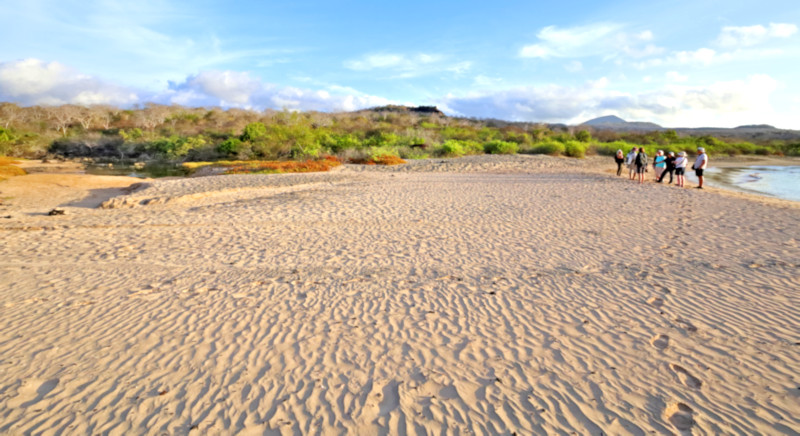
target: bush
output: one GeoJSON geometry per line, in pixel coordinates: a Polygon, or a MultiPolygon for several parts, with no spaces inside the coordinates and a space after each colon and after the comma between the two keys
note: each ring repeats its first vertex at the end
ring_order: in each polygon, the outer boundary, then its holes
{"type": "Polygon", "coordinates": [[[575,158],[584,158],[586,151],[586,144],[578,141],[569,141],[564,144],[565,149],[563,153],[567,156],[575,158]]]}
{"type": "Polygon", "coordinates": [[[397,147],[397,152],[402,159],[426,159],[430,157],[429,152],[428,154],[424,148],[418,147],[402,146],[404,147],[397,147]]]}
{"type": "Polygon", "coordinates": [[[242,146],[242,141],[237,138],[229,138],[217,146],[216,151],[222,154],[229,155],[233,155],[237,154],[240,150],[242,146]]]}
{"type": "Polygon", "coordinates": [[[497,140],[493,140],[488,142],[484,144],[484,152],[491,154],[515,154],[519,151],[519,147],[517,143],[497,140]]]}
{"type": "Polygon", "coordinates": [[[461,145],[460,141],[454,140],[446,140],[441,146],[439,151],[443,156],[447,156],[458,157],[462,156],[466,153],[461,145]]]}
{"type": "Polygon", "coordinates": [[[142,138],[143,134],[142,130],[139,128],[135,128],[131,129],[120,129],[119,134],[123,139],[125,141],[130,141],[140,139],[142,138]]]}
{"type": "Polygon", "coordinates": [[[263,138],[267,136],[267,130],[266,126],[262,123],[258,122],[255,122],[247,124],[241,137],[241,141],[249,141],[253,142],[263,138]]]}
{"type": "Polygon", "coordinates": [[[565,147],[563,143],[555,141],[549,141],[540,143],[531,148],[531,154],[545,154],[555,156],[559,155],[564,153],[565,147]]]}
{"type": "Polygon", "coordinates": [[[339,153],[344,150],[361,148],[362,144],[359,138],[352,134],[324,134],[320,139],[322,146],[333,153],[339,153]]]}

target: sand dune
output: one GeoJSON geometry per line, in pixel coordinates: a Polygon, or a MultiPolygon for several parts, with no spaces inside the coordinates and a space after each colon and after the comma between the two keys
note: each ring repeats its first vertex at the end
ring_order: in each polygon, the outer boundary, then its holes
{"type": "Polygon", "coordinates": [[[331,174],[283,176],[227,176],[155,182],[117,199],[137,207],[104,209],[72,208],[66,216],[49,217],[18,212],[0,224],[0,433],[137,434],[699,434],[797,434],[800,430],[800,274],[800,208],[652,184],[639,186],[576,161],[524,156],[424,162],[396,168],[348,167],[331,174]]]}

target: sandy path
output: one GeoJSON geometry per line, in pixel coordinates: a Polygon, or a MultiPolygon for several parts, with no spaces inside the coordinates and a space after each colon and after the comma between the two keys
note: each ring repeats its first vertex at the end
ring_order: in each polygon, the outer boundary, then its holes
{"type": "Polygon", "coordinates": [[[131,197],[187,199],[123,209],[80,209],[67,216],[19,218],[0,222],[0,433],[335,434],[670,434],[797,434],[800,430],[800,294],[800,213],[798,209],[706,192],[637,184],[575,169],[564,173],[537,163],[498,165],[476,161],[455,172],[344,170],[335,174],[288,178],[269,176],[249,187],[229,176],[214,179],[214,193],[230,189],[231,196],[209,195],[159,182],[131,197]]]}

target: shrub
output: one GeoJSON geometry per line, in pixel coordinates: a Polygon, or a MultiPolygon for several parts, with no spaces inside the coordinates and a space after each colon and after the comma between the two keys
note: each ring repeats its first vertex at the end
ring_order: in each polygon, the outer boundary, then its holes
{"type": "Polygon", "coordinates": [[[569,141],[564,144],[564,155],[575,158],[584,158],[586,151],[586,144],[578,141],[569,141]]]}
{"type": "Polygon", "coordinates": [[[484,144],[484,152],[491,154],[516,154],[519,149],[518,143],[497,140],[493,140],[488,142],[484,144]]]}
{"type": "Polygon", "coordinates": [[[591,141],[591,134],[589,131],[585,130],[580,130],[582,131],[578,131],[575,135],[575,139],[578,141],[582,142],[587,143],[591,141]]]}
{"type": "Polygon", "coordinates": [[[404,147],[398,147],[397,150],[398,155],[403,159],[426,159],[430,157],[430,155],[424,148],[419,147],[402,146],[404,147]]]}
{"type": "Polygon", "coordinates": [[[338,153],[344,150],[360,148],[362,144],[359,138],[352,134],[325,134],[319,139],[322,146],[334,153],[338,153]]]}
{"type": "Polygon", "coordinates": [[[130,141],[140,139],[142,138],[143,134],[142,130],[139,128],[135,128],[131,129],[120,129],[119,134],[123,139],[125,141],[130,141]]]}
{"type": "Polygon", "coordinates": [[[565,147],[563,143],[555,141],[549,141],[538,144],[531,148],[531,153],[536,154],[545,154],[555,156],[564,153],[565,147]]]}
{"type": "Polygon", "coordinates": [[[456,140],[446,140],[441,146],[439,151],[442,155],[447,156],[457,157],[462,156],[466,153],[460,142],[456,140]]]}
{"type": "Polygon", "coordinates": [[[233,155],[237,154],[240,150],[242,146],[242,142],[237,138],[229,138],[217,146],[216,150],[220,153],[227,155],[233,155]]]}
{"type": "Polygon", "coordinates": [[[241,141],[256,141],[263,138],[267,136],[267,128],[263,123],[259,122],[255,122],[247,124],[241,137],[241,141]]]}

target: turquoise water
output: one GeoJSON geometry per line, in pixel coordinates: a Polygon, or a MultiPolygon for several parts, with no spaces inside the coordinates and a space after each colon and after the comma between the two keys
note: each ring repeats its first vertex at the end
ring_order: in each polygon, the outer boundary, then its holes
{"type": "MultiPolygon", "coordinates": [[[[800,166],[771,166],[756,165],[752,166],[717,168],[706,169],[706,181],[710,186],[769,196],[796,201],[800,201],[800,166]]],[[[696,185],[696,178],[691,170],[687,181],[696,185]]]]}

